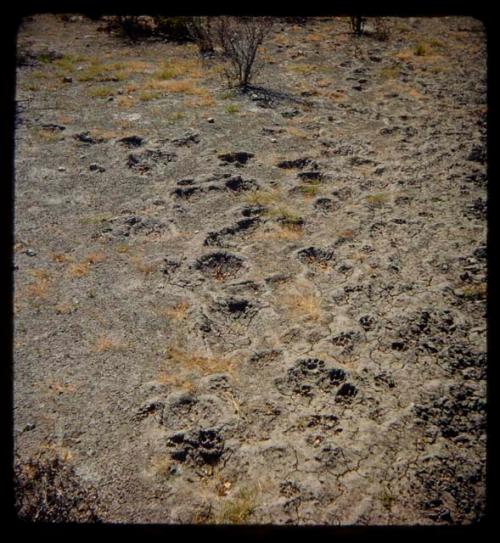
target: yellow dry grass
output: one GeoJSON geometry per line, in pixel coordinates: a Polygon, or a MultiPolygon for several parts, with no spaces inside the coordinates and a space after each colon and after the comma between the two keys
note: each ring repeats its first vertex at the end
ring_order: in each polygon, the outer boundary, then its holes
{"type": "Polygon", "coordinates": [[[306,131],[302,129],[295,126],[287,126],[286,130],[290,136],[302,139],[308,139],[310,138],[310,134],[306,131]]]}
{"type": "Polygon", "coordinates": [[[215,105],[215,101],[213,97],[208,95],[206,96],[200,96],[188,101],[186,105],[189,107],[204,108],[206,108],[211,107],[215,105]]]}
{"type": "Polygon", "coordinates": [[[93,347],[93,352],[100,353],[111,351],[118,351],[126,349],[126,345],[123,341],[108,335],[102,335],[98,337],[93,347]]]}
{"type": "Polygon", "coordinates": [[[54,310],[56,314],[63,315],[67,315],[72,314],[75,310],[75,305],[70,303],[59,303],[54,306],[54,310]]]}
{"type": "Polygon", "coordinates": [[[87,264],[93,265],[104,261],[108,257],[102,252],[92,252],[85,257],[84,262],[89,263],[87,264]]]}
{"type": "Polygon", "coordinates": [[[49,282],[45,280],[38,280],[34,282],[27,285],[25,292],[28,297],[40,298],[41,299],[46,299],[48,295],[49,287],[49,282]]]}
{"type": "Polygon", "coordinates": [[[82,262],[78,263],[75,263],[69,266],[68,271],[68,275],[72,278],[80,278],[88,275],[91,265],[87,262],[82,262]]]}
{"type": "Polygon", "coordinates": [[[302,75],[310,75],[317,72],[318,68],[316,65],[304,64],[296,64],[291,66],[290,65],[289,70],[302,75]]]}
{"type": "Polygon", "coordinates": [[[327,38],[325,35],[318,32],[312,32],[308,34],[307,34],[305,38],[306,41],[316,43],[320,42],[324,42],[327,38]]]}
{"type": "Polygon", "coordinates": [[[47,384],[47,388],[52,392],[56,392],[57,394],[70,393],[76,392],[76,386],[71,384],[64,383],[57,381],[48,381],[47,384]]]}
{"type": "Polygon", "coordinates": [[[235,524],[242,525],[247,523],[257,505],[257,493],[256,489],[250,488],[243,488],[233,497],[225,500],[221,510],[214,520],[218,524],[235,524]]]}
{"type": "Polygon", "coordinates": [[[256,190],[245,194],[244,200],[248,203],[254,205],[268,206],[282,202],[285,197],[285,194],[283,190],[279,188],[271,188],[266,190],[262,189],[256,190]]]}
{"type": "Polygon", "coordinates": [[[367,204],[371,207],[379,207],[384,205],[388,203],[391,196],[387,193],[375,193],[377,194],[372,194],[367,196],[366,199],[367,204]]]}
{"type": "Polygon", "coordinates": [[[62,140],[65,137],[61,133],[41,128],[35,128],[32,132],[36,139],[44,143],[56,143],[62,140]]]}
{"type": "Polygon", "coordinates": [[[292,241],[297,240],[302,238],[304,234],[302,228],[288,228],[279,226],[275,226],[275,227],[267,231],[260,232],[258,231],[252,235],[252,240],[259,242],[262,241],[275,241],[273,240],[292,241]]]}
{"type": "Polygon", "coordinates": [[[182,79],[178,80],[174,80],[160,81],[152,80],[146,83],[145,88],[152,90],[160,90],[171,93],[180,93],[195,96],[204,96],[208,95],[208,89],[198,86],[193,79],[182,79]]]}
{"type": "Polygon", "coordinates": [[[160,311],[161,314],[172,320],[177,321],[181,321],[185,319],[187,315],[188,310],[190,306],[189,302],[186,300],[182,300],[173,306],[160,311]]]}
{"type": "Polygon", "coordinates": [[[150,464],[150,469],[153,474],[163,477],[167,477],[169,475],[172,464],[172,460],[169,456],[161,455],[156,455],[151,459],[150,464]]]}
{"type": "Polygon", "coordinates": [[[120,96],[116,99],[115,103],[116,103],[118,107],[126,109],[130,108],[134,106],[136,102],[132,97],[128,96],[120,96]]]}
{"type": "Polygon", "coordinates": [[[167,352],[168,360],[174,364],[184,370],[195,370],[205,375],[216,373],[232,372],[234,369],[235,361],[224,356],[216,357],[205,355],[195,351],[188,351],[175,345],[169,348],[167,352]]]}
{"type": "Polygon", "coordinates": [[[184,390],[192,393],[196,391],[197,387],[195,383],[190,379],[185,379],[175,376],[165,370],[160,373],[158,378],[156,382],[160,384],[167,385],[171,385],[176,388],[184,390]]]}
{"type": "Polygon", "coordinates": [[[21,292],[23,292],[29,298],[42,299],[46,299],[48,296],[51,284],[50,273],[46,270],[31,269],[27,272],[34,280],[27,285],[22,291],[18,293],[17,301],[20,302],[22,297],[21,292]]]}
{"type": "Polygon", "coordinates": [[[52,253],[51,255],[51,259],[53,262],[62,263],[68,263],[73,262],[73,258],[69,255],[64,253],[52,253]]]}
{"type": "Polygon", "coordinates": [[[280,302],[284,309],[296,316],[301,316],[307,318],[307,320],[317,321],[321,319],[323,312],[321,308],[321,298],[315,293],[311,293],[304,292],[300,293],[288,294],[280,298],[280,302]]]}
{"type": "Polygon", "coordinates": [[[142,273],[146,276],[150,276],[157,268],[157,264],[145,260],[139,256],[135,256],[130,259],[136,270],[142,273]]]}
{"type": "Polygon", "coordinates": [[[125,243],[120,243],[122,244],[117,245],[115,249],[119,254],[123,254],[128,253],[130,249],[129,245],[125,243]]]}
{"type": "Polygon", "coordinates": [[[154,73],[156,79],[163,80],[169,80],[180,76],[187,77],[191,79],[201,79],[206,75],[204,71],[201,63],[198,58],[194,57],[195,58],[177,58],[175,62],[165,63],[154,73]]]}

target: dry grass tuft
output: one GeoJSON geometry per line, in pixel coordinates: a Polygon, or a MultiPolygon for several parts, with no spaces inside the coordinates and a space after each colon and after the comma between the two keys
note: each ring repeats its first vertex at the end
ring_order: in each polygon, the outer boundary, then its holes
{"type": "Polygon", "coordinates": [[[48,295],[49,287],[49,281],[41,279],[29,284],[26,288],[26,296],[42,299],[46,299],[48,295]]]}
{"type": "Polygon", "coordinates": [[[153,272],[157,270],[157,263],[153,262],[149,262],[138,256],[133,256],[131,260],[136,270],[142,273],[146,276],[150,276],[153,272]]]}
{"type": "Polygon", "coordinates": [[[150,464],[150,468],[152,472],[156,475],[163,477],[168,477],[170,473],[170,469],[172,465],[172,459],[168,456],[163,455],[159,455],[152,458],[150,464]]]}
{"type": "Polygon", "coordinates": [[[205,375],[216,373],[232,372],[234,369],[234,361],[223,356],[219,357],[206,356],[194,351],[187,351],[176,346],[171,346],[167,352],[168,359],[176,365],[181,366],[182,369],[200,372],[205,375]]]}
{"type": "Polygon", "coordinates": [[[88,275],[91,265],[87,262],[84,262],[80,263],[75,263],[68,267],[68,275],[73,278],[80,278],[88,275]]]}
{"type": "Polygon", "coordinates": [[[390,195],[386,193],[376,193],[378,194],[367,195],[366,200],[367,204],[371,207],[380,207],[388,203],[390,198],[390,195]]]}
{"type": "Polygon", "coordinates": [[[27,271],[29,275],[34,278],[34,281],[27,285],[25,289],[25,293],[28,297],[32,298],[41,299],[47,299],[51,283],[50,273],[46,270],[31,269],[27,271]]]}
{"type": "Polygon", "coordinates": [[[128,96],[120,96],[116,99],[115,103],[116,103],[118,107],[127,109],[132,107],[134,106],[136,102],[135,101],[132,97],[128,96]]]}
{"type": "Polygon", "coordinates": [[[54,309],[57,315],[67,315],[71,314],[75,311],[77,306],[75,304],[67,303],[59,303],[54,306],[54,309]]]}
{"type": "Polygon", "coordinates": [[[214,106],[215,102],[214,98],[211,96],[206,95],[208,96],[202,96],[196,97],[191,100],[185,104],[189,107],[204,108],[206,108],[214,106]]]}
{"type": "Polygon", "coordinates": [[[47,384],[48,389],[52,392],[56,392],[57,394],[70,393],[76,392],[76,387],[74,386],[75,385],[62,383],[58,381],[48,381],[47,384]]]}
{"type": "Polygon", "coordinates": [[[273,188],[266,190],[256,190],[245,194],[244,200],[248,203],[252,205],[268,206],[282,202],[285,197],[285,194],[283,190],[278,188],[273,188]]]}
{"type": "Polygon", "coordinates": [[[93,98],[106,98],[114,95],[115,93],[114,89],[112,87],[106,86],[102,86],[104,87],[94,87],[89,89],[88,91],[88,95],[93,98]]]}
{"type": "Polygon", "coordinates": [[[92,265],[105,261],[107,257],[106,256],[103,252],[92,252],[85,258],[85,262],[92,265]]]}
{"type": "Polygon", "coordinates": [[[316,321],[320,320],[323,315],[323,312],[321,308],[321,299],[316,293],[312,293],[302,292],[303,293],[289,294],[281,298],[281,303],[284,308],[297,316],[302,316],[309,320],[316,321]]]}
{"type": "Polygon", "coordinates": [[[144,102],[156,100],[160,99],[162,95],[160,92],[156,91],[157,92],[151,91],[143,91],[139,93],[138,97],[140,101],[144,102]]]}
{"type": "Polygon", "coordinates": [[[100,353],[111,351],[118,351],[126,349],[126,344],[122,341],[107,335],[102,335],[97,339],[93,348],[93,352],[100,353]]]}
{"type": "Polygon", "coordinates": [[[317,66],[315,65],[303,64],[297,64],[290,66],[288,69],[299,74],[304,75],[310,75],[316,72],[317,70],[317,66]]]}
{"type": "Polygon", "coordinates": [[[43,143],[56,143],[61,141],[65,137],[61,133],[41,128],[36,128],[32,131],[35,138],[43,143]]]}
{"type": "Polygon", "coordinates": [[[233,497],[226,500],[219,514],[216,518],[216,524],[246,524],[251,516],[257,505],[257,492],[255,489],[243,488],[233,497]]]}
{"type": "Polygon", "coordinates": [[[180,321],[185,320],[188,310],[190,306],[189,302],[185,300],[182,300],[175,305],[161,311],[161,314],[166,316],[170,319],[176,321],[180,321]]]}
{"type": "Polygon", "coordinates": [[[178,389],[181,389],[186,391],[192,393],[196,392],[197,387],[191,379],[183,379],[177,376],[172,375],[164,369],[160,374],[157,380],[158,383],[165,385],[171,385],[178,389]]]}
{"type": "Polygon", "coordinates": [[[73,258],[70,256],[64,253],[52,253],[51,258],[52,262],[63,263],[68,263],[73,262],[73,258]]]}
{"type": "Polygon", "coordinates": [[[266,232],[258,232],[252,237],[256,241],[272,241],[277,240],[288,241],[292,241],[300,239],[303,237],[303,228],[298,228],[294,229],[292,228],[288,228],[277,226],[266,232]]]}
{"type": "Polygon", "coordinates": [[[381,69],[379,74],[380,76],[383,80],[398,79],[400,75],[401,70],[401,66],[386,66],[381,69]]]}
{"type": "Polygon", "coordinates": [[[310,134],[306,131],[302,129],[295,126],[289,126],[285,128],[287,132],[290,136],[302,139],[308,139],[310,138],[310,134]]]}
{"type": "Polygon", "coordinates": [[[118,245],[115,247],[117,253],[122,254],[128,253],[130,249],[130,247],[129,245],[125,243],[122,243],[118,245]]]}

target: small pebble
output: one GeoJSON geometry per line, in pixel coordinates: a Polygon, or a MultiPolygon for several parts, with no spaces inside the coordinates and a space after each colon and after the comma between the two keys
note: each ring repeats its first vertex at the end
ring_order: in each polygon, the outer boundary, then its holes
{"type": "Polygon", "coordinates": [[[210,123],[214,123],[215,119],[211,117],[209,118],[207,118],[207,122],[210,123]]]}
{"type": "Polygon", "coordinates": [[[66,168],[61,166],[61,167],[58,168],[58,171],[62,172],[66,171],[66,168]]]}
{"type": "Polygon", "coordinates": [[[63,78],[63,82],[66,83],[72,83],[73,81],[74,80],[70,77],[67,77],[67,76],[63,78]]]}
{"type": "Polygon", "coordinates": [[[34,423],[29,423],[25,425],[22,431],[24,432],[29,431],[30,431],[36,428],[36,424],[34,423]]]}
{"type": "Polygon", "coordinates": [[[37,253],[34,250],[30,249],[26,249],[24,252],[26,255],[31,257],[36,256],[37,253]]]}

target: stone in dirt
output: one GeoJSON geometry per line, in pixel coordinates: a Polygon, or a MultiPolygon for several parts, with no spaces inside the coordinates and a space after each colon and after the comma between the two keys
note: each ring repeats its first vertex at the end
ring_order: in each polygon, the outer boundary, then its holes
{"type": "Polygon", "coordinates": [[[119,139],[118,141],[124,145],[128,147],[138,147],[144,144],[145,142],[144,138],[141,137],[136,135],[131,135],[133,136],[129,136],[119,139]]]}
{"type": "Polygon", "coordinates": [[[314,203],[314,208],[324,212],[328,212],[334,210],[336,206],[332,199],[328,198],[318,198],[314,203]]]}
{"type": "Polygon", "coordinates": [[[318,167],[316,162],[309,158],[305,157],[306,158],[301,158],[290,160],[281,161],[276,165],[280,168],[287,169],[302,169],[307,166],[308,166],[314,169],[318,167]]]}
{"type": "Polygon", "coordinates": [[[44,130],[55,131],[62,131],[66,129],[66,127],[61,125],[50,123],[46,124],[43,124],[42,127],[44,130]]]}
{"type": "Polygon", "coordinates": [[[242,165],[246,164],[248,160],[254,157],[253,153],[243,151],[237,152],[229,153],[218,155],[218,158],[224,162],[229,163],[237,163],[242,165]]]}
{"type": "MultiPolygon", "coordinates": [[[[294,366],[288,370],[286,376],[275,380],[275,384],[279,391],[285,394],[291,393],[311,398],[319,394],[330,393],[345,381],[347,375],[345,371],[340,368],[331,367],[327,367],[323,360],[315,358],[305,358],[297,360],[294,366]]],[[[346,394],[341,393],[341,396],[346,394]]]]}
{"type": "Polygon", "coordinates": [[[217,279],[221,279],[234,276],[239,272],[243,265],[243,261],[239,256],[224,252],[215,252],[201,257],[195,262],[194,267],[202,272],[211,276],[217,279]]]}
{"type": "Polygon", "coordinates": [[[90,144],[95,144],[102,143],[104,140],[101,138],[97,138],[90,136],[90,132],[86,131],[86,132],[79,133],[74,135],[73,138],[83,143],[90,144]]]}
{"type": "Polygon", "coordinates": [[[240,192],[244,191],[255,190],[259,187],[256,181],[252,180],[246,180],[239,176],[234,176],[226,181],[225,186],[230,190],[236,192],[240,192]]]}
{"type": "Polygon", "coordinates": [[[199,135],[195,133],[196,134],[189,134],[183,137],[172,140],[172,144],[173,143],[178,146],[184,146],[192,144],[196,144],[200,143],[200,139],[199,135]]]}
{"type": "Polygon", "coordinates": [[[234,236],[251,229],[259,224],[260,220],[259,217],[250,217],[238,221],[234,226],[226,227],[217,232],[210,232],[204,242],[204,245],[208,246],[215,245],[221,247],[228,243],[226,241],[234,236]]]}
{"type": "Polygon", "coordinates": [[[188,199],[192,196],[197,193],[199,193],[202,191],[201,187],[196,186],[192,187],[190,186],[186,188],[177,188],[171,193],[178,198],[183,199],[188,199]]]}
{"type": "Polygon", "coordinates": [[[167,446],[176,448],[171,453],[171,458],[182,462],[189,461],[197,465],[207,464],[212,465],[216,464],[224,452],[224,440],[219,429],[215,428],[203,428],[199,429],[194,429],[184,433],[177,433],[170,436],[167,442],[167,446]]]}
{"type": "Polygon", "coordinates": [[[321,172],[317,171],[308,171],[304,172],[301,172],[296,175],[302,180],[305,181],[321,180],[323,176],[321,172]]]}
{"type": "Polygon", "coordinates": [[[328,263],[332,259],[334,255],[333,251],[326,250],[316,247],[312,246],[301,250],[297,253],[297,258],[302,262],[308,264],[324,264],[328,263]]]}

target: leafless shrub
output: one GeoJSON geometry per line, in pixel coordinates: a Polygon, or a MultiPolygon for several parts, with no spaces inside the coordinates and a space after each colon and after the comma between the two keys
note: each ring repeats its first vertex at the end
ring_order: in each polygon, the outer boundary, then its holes
{"type": "Polygon", "coordinates": [[[144,15],[119,15],[115,16],[108,16],[104,18],[106,25],[103,29],[109,31],[118,31],[124,36],[133,41],[153,37],[179,42],[189,41],[191,38],[188,28],[189,17],[179,16],[174,17],[159,15],[148,16],[144,15]]]}
{"type": "Polygon", "coordinates": [[[256,62],[257,54],[257,50],[271,30],[272,24],[272,19],[263,17],[221,17],[218,21],[217,29],[220,43],[225,55],[229,61],[229,65],[226,69],[226,75],[230,84],[236,80],[238,86],[244,88],[248,86],[252,78],[258,71],[262,67],[256,62]]]}
{"type": "Polygon", "coordinates": [[[385,17],[374,17],[373,21],[374,25],[373,37],[380,41],[387,41],[390,37],[390,31],[388,21],[385,17]]]}
{"type": "Polygon", "coordinates": [[[32,522],[101,522],[96,511],[97,499],[96,490],[90,486],[83,484],[76,474],[73,467],[58,456],[46,456],[41,455],[22,461],[17,457],[14,468],[15,507],[19,519],[32,522]]]}
{"type": "Polygon", "coordinates": [[[192,16],[187,24],[191,36],[198,46],[199,51],[202,56],[214,53],[215,47],[213,25],[213,17],[209,16],[192,16]]]}
{"type": "Polygon", "coordinates": [[[193,17],[191,24],[192,35],[199,45],[200,53],[216,51],[226,62],[224,72],[230,86],[238,86],[245,89],[258,71],[261,66],[256,62],[258,49],[272,28],[272,19],[268,17],[243,17],[221,16],[219,17],[193,17]]]}
{"type": "Polygon", "coordinates": [[[351,16],[350,19],[352,32],[357,36],[361,36],[363,34],[365,21],[365,17],[363,17],[358,15],[356,16],[351,16]]]}

